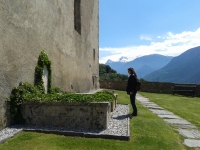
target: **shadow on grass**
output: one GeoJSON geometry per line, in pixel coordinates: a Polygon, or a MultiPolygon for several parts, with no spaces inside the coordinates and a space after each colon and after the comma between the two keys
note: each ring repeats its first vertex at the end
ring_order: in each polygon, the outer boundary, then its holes
{"type": "Polygon", "coordinates": [[[113,119],[122,120],[126,118],[129,118],[130,116],[130,114],[125,114],[127,115],[116,116],[118,117],[113,117],[113,119]]]}

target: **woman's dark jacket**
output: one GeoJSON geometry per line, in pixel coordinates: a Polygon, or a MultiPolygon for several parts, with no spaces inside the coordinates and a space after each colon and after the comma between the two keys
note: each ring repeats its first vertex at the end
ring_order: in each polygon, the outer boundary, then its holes
{"type": "Polygon", "coordinates": [[[127,86],[126,88],[127,94],[130,94],[130,92],[136,92],[136,91],[135,87],[136,89],[137,80],[135,76],[134,75],[130,75],[128,79],[127,86]]]}

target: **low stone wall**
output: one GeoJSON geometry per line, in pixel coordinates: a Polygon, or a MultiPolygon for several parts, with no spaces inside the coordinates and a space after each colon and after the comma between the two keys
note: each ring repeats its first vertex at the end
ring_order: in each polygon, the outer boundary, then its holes
{"type": "MultiPolygon", "coordinates": [[[[142,82],[141,91],[145,92],[158,93],[172,94],[172,90],[173,90],[175,84],[173,83],[154,82],[142,82]]],[[[100,81],[100,88],[105,89],[109,89],[125,91],[126,89],[127,82],[125,81],[100,81]]],[[[200,97],[200,85],[193,84],[191,85],[196,85],[197,86],[196,91],[196,96],[199,97],[200,97]]],[[[181,84],[184,85],[188,85],[186,84],[181,84]]],[[[190,85],[192,84],[188,84],[190,85]]]]}
{"type": "Polygon", "coordinates": [[[101,81],[103,80],[99,81],[100,83],[100,88],[103,89],[109,89],[118,90],[125,91],[126,89],[127,82],[125,81],[101,81]]]}
{"type": "Polygon", "coordinates": [[[174,87],[174,83],[169,83],[153,82],[142,82],[142,84],[141,91],[148,92],[157,93],[172,94],[172,91],[174,87]]]}
{"type": "Polygon", "coordinates": [[[79,103],[57,102],[50,102],[46,103],[32,102],[26,102],[28,103],[22,105],[21,109],[22,115],[28,125],[47,126],[63,127],[78,128],[100,129],[105,129],[108,127],[108,123],[110,118],[110,109],[111,107],[109,102],[89,103],[79,103]]]}

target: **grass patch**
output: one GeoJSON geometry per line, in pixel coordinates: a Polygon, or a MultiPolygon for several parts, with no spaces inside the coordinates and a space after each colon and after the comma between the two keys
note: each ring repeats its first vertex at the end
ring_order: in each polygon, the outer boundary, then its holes
{"type": "MultiPolygon", "coordinates": [[[[108,140],[102,139],[81,138],[79,137],[68,137],[50,134],[34,133],[28,132],[24,132],[12,138],[6,142],[0,145],[0,150],[17,150],[15,149],[24,150],[66,150],[70,149],[83,150],[104,150],[102,149],[111,150],[124,150],[128,149],[145,150],[193,150],[187,147],[182,144],[183,140],[179,135],[174,129],[144,107],[141,104],[137,103],[138,108],[139,112],[139,116],[131,119],[130,126],[131,140],[129,141],[108,140]]],[[[118,99],[118,103],[126,104],[130,102],[128,95],[124,92],[120,91],[115,92],[119,94],[118,99]]]]}
{"type": "Polygon", "coordinates": [[[181,117],[187,120],[198,127],[199,130],[200,128],[200,108],[199,110],[200,104],[200,98],[195,97],[195,98],[183,96],[177,95],[166,94],[162,94],[150,93],[140,92],[140,94],[150,99],[150,101],[154,102],[167,110],[168,110],[181,117]]]}

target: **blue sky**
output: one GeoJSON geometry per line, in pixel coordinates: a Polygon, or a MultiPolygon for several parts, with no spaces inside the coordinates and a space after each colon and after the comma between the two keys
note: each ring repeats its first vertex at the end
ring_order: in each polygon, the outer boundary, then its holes
{"type": "Polygon", "coordinates": [[[105,63],[109,59],[116,61],[123,56],[128,57],[128,60],[131,60],[137,57],[145,55],[157,53],[163,55],[176,56],[180,54],[188,49],[193,47],[200,46],[200,0],[100,0],[100,59],[100,63],[105,63]]]}

